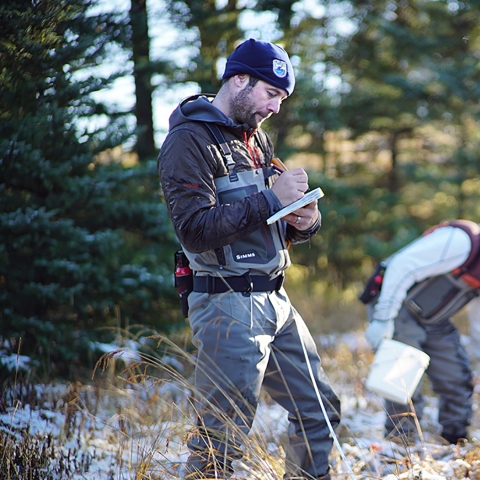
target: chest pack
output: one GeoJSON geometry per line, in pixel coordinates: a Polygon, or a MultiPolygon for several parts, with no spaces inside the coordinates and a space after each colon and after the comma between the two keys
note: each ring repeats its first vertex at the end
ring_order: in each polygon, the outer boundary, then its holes
{"type": "Polygon", "coordinates": [[[440,321],[450,318],[459,311],[475,297],[479,295],[478,289],[474,288],[452,273],[448,273],[443,275],[429,278],[413,286],[409,291],[403,304],[408,311],[412,315],[423,324],[434,324],[440,321]]]}
{"type": "MultiPolygon", "coordinates": [[[[252,170],[238,171],[229,145],[221,129],[214,123],[204,123],[203,125],[214,140],[222,156],[228,175],[215,178],[215,183],[218,206],[234,203],[234,201],[259,192],[272,185],[269,178],[278,173],[270,166],[263,165],[252,170]]],[[[250,269],[262,265],[268,268],[278,263],[278,254],[284,247],[277,237],[284,238],[273,228],[263,226],[256,231],[244,238],[236,241],[226,246],[215,249],[215,255],[220,266],[224,267],[227,263],[233,266],[236,265],[250,269]]],[[[254,133],[257,144],[264,146],[260,136],[254,133]]]]}
{"type": "MultiPolygon", "coordinates": [[[[465,220],[456,220],[448,222],[444,222],[429,229],[422,236],[428,235],[438,228],[449,226],[460,228],[468,234],[472,244],[472,248],[465,262],[453,271],[446,274],[428,278],[412,286],[408,292],[403,304],[410,314],[423,324],[433,324],[451,317],[467,304],[475,297],[480,294],[480,226],[473,222],[465,220]]],[[[363,303],[367,304],[376,299],[381,289],[385,268],[381,263],[368,282],[366,287],[360,298],[363,303]]]]}

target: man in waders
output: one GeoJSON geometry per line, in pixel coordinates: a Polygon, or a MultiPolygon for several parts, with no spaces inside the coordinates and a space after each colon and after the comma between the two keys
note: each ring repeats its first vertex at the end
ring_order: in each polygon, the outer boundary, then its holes
{"type": "MultiPolygon", "coordinates": [[[[366,338],[376,351],[383,338],[397,340],[421,350],[431,357],[426,373],[439,400],[438,420],[442,428],[441,436],[450,443],[457,443],[466,437],[472,414],[472,374],[469,361],[460,340],[458,331],[450,318],[468,304],[476,307],[469,309],[471,340],[480,346],[480,226],[474,222],[463,220],[455,220],[440,224],[426,231],[424,235],[381,263],[370,279],[360,299],[366,304],[370,323],[365,333],[366,338]]],[[[420,383],[412,397],[415,412],[410,412],[409,406],[386,401],[386,434],[397,437],[403,435],[412,440],[417,432],[413,415],[421,420],[424,406],[420,383]]]]}
{"type": "Polygon", "coordinates": [[[243,457],[242,447],[251,428],[262,386],[273,399],[288,411],[289,443],[285,463],[285,479],[329,479],[329,456],[333,442],[331,433],[340,421],[340,402],[325,376],[315,344],[303,320],[293,307],[283,287],[284,271],[291,265],[287,245],[308,241],[320,228],[320,214],[315,201],[269,225],[266,220],[279,210],[302,197],[309,187],[307,174],[301,167],[286,171],[275,158],[271,140],[259,126],[269,117],[279,112],[281,103],[294,91],[294,71],[287,53],[278,45],[249,39],[237,47],[227,60],[222,85],[217,95],[197,95],[184,100],[171,115],[169,132],[159,155],[159,171],[166,202],[175,231],[193,272],[193,290],[188,297],[188,316],[194,343],[198,350],[195,380],[197,426],[188,437],[189,456],[184,479],[229,478],[234,472],[233,461],[243,457]],[[326,419],[319,402],[325,406],[326,419]]]}

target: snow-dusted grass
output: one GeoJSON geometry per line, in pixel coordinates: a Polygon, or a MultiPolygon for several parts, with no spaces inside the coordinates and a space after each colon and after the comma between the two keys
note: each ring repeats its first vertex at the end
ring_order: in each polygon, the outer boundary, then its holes
{"type": "MultiPolygon", "coordinates": [[[[195,414],[191,381],[193,359],[166,339],[162,339],[162,358],[153,353],[140,352],[133,343],[129,348],[105,347],[106,353],[89,382],[66,384],[34,385],[20,380],[3,386],[0,407],[0,479],[26,479],[53,480],[106,479],[157,479],[168,480],[182,478],[183,465],[188,455],[185,443],[188,432],[194,425],[195,414]]],[[[437,401],[425,385],[428,404],[421,426],[424,441],[411,445],[396,444],[383,438],[384,413],[381,399],[365,390],[364,383],[373,357],[360,331],[339,336],[325,335],[317,339],[325,369],[337,393],[341,396],[343,420],[337,434],[341,451],[334,447],[331,460],[334,479],[416,479],[421,480],[480,479],[480,445],[474,437],[480,436],[480,422],[476,410],[471,431],[471,439],[463,445],[446,445],[438,435],[439,427],[436,422],[437,401]]],[[[246,447],[244,461],[236,463],[235,480],[277,480],[282,478],[287,422],[286,413],[266,397],[261,402],[251,434],[245,439],[246,447]]]]}

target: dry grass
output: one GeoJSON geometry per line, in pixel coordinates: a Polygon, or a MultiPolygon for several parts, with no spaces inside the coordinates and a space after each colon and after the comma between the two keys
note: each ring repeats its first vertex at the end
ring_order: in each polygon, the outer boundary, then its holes
{"type": "MultiPolygon", "coordinates": [[[[0,478],[10,480],[39,479],[43,480],[94,479],[171,480],[181,478],[182,466],[187,454],[185,444],[187,432],[194,427],[195,407],[192,398],[193,388],[191,382],[193,359],[171,340],[157,337],[164,355],[161,359],[155,353],[143,353],[138,360],[119,369],[123,357],[131,352],[122,349],[104,356],[91,382],[38,390],[31,384],[19,382],[3,389],[0,424],[0,478]],[[46,422],[39,430],[17,420],[27,404],[31,411],[41,410],[46,422]],[[8,412],[9,423],[4,422],[8,412]]],[[[476,439],[459,446],[445,445],[440,438],[433,413],[422,420],[423,442],[412,446],[385,442],[382,436],[382,402],[363,388],[373,354],[360,340],[362,331],[340,337],[333,335],[319,336],[319,347],[326,372],[342,400],[344,415],[341,427],[337,433],[341,449],[334,448],[332,453],[333,479],[412,479],[421,480],[480,479],[480,446],[476,439]]],[[[237,466],[235,479],[241,480],[276,480],[282,478],[286,435],[286,420],[266,396],[250,436],[243,438],[246,448],[245,459],[237,466]]],[[[480,429],[480,421],[476,411],[473,428],[480,429]]],[[[431,411],[435,411],[435,399],[431,398],[431,411]]],[[[424,393],[431,395],[426,384],[424,393]]]]}

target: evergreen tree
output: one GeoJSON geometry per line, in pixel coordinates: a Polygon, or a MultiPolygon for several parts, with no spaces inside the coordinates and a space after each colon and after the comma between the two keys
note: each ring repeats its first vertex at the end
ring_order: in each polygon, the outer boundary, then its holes
{"type": "Polygon", "coordinates": [[[86,360],[96,361],[91,341],[110,341],[118,329],[133,323],[168,329],[179,316],[175,311],[169,316],[166,302],[174,300],[171,278],[172,258],[175,242],[160,195],[155,162],[146,163],[140,167],[126,168],[116,162],[105,162],[96,154],[123,141],[130,135],[121,116],[92,100],[90,94],[104,87],[110,80],[89,75],[85,69],[100,64],[109,53],[112,42],[117,41],[122,45],[128,20],[125,16],[89,15],[89,0],[50,1],[13,0],[0,6],[3,29],[0,39],[0,103],[1,107],[0,148],[0,336],[2,348],[35,357],[43,373],[68,374],[75,367],[92,367],[86,360]],[[90,132],[91,126],[81,129],[78,125],[95,115],[108,120],[103,127],[90,132]]]}

